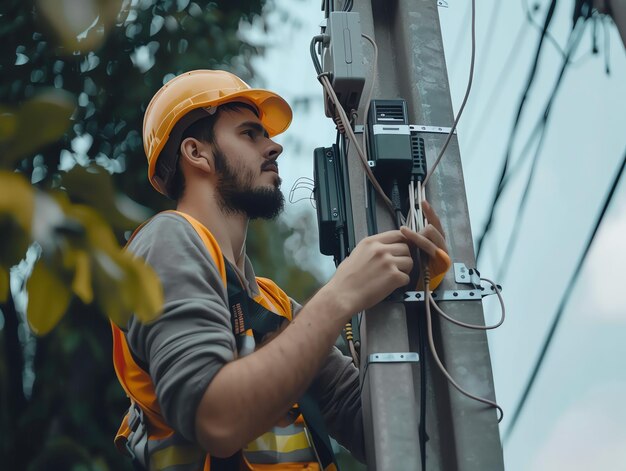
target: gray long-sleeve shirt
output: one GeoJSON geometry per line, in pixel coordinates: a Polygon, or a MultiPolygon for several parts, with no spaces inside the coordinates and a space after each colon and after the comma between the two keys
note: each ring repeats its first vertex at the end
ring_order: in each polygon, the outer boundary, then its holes
{"type": "MultiPolygon", "coordinates": [[[[221,367],[236,358],[236,342],[232,330],[227,291],[215,262],[198,234],[185,218],[173,212],[158,214],[145,225],[132,241],[128,249],[151,265],[162,281],[165,301],[162,315],[152,324],[143,324],[132,318],[128,327],[127,340],[134,355],[148,367],[165,420],[188,441],[195,442],[195,420],[197,407],[206,389],[221,367]]],[[[312,391],[318,402],[331,435],[359,459],[364,460],[363,433],[358,371],[349,359],[334,347],[312,384],[312,391]]],[[[253,297],[259,293],[251,262],[246,258],[245,269],[241,275],[249,295],[253,297]]],[[[293,315],[302,308],[291,299],[293,315]]]]}

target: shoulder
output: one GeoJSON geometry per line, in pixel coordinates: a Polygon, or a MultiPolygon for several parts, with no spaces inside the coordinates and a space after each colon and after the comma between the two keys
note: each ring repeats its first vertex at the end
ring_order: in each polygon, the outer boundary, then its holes
{"type": "Polygon", "coordinates": [[[169,212],[157,214],[137,229],[127,245],[127,250],[140,256],[143,252],[155,246],[167,246],[174,247],[180,245],[180,242],[201,246],[201,240],[190,223],[181,216],[175,213],[169,212]]]}
{"type": "Polygon", "coordinates": [[[137,230],[127,246],[127,250],[138,256],[143,258],[151,264],[155,261],[168,259],[168,265],[175,264],[177,259],[180,262],[194,260],[198,262],[210,261],[212,265],[216,267],[224,283],[226,278],[223,257],[220,247],[210,232],[196,220],[182,213],[171,211],[167,211],[156,215],[137,230]]]}

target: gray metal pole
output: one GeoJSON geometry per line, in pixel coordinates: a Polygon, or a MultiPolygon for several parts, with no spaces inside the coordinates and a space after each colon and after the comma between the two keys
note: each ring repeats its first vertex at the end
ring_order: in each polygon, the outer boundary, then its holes
{"type": "MultiPolygon", "coordinates": [[[[426,470],[500,470],[504,469],[496,412],[485,405],[466,398],[446,382],[428,355],[418,365],[407,363],[367,363],[370,354],[417,351],[418,339],[416,316],[423,315],[423,310],[387,302],[366,311],[361,324],[362,394],[368,469],[382,471],[421,470],[421,459],[419,443],[420,375],[425,364],[427,381],[426,422],[428,440],[426,446],[426,470]]],[[[374,98],[403,98],[407,101],[412,124],[449,127],[454,123],[436,0],[356,0],[353,11],[360,12],[363,32],[375,38],[379,49],[374,98]]],[[[454,137],[444,158],[429,182],[427,197],[442,219],[452,259],[473,268],[475,262],[458,143],[454,137]]],[[[463,329],[433,317],[436,344],[442,360],[458,383],[473,393],[491,399],[495,397],[487,339],[484,332],[463,329]]],[[[364,172],[352,145],[349,150],[349,171],[355,235],[358,241],[367,235],[366,200],[364,172]]],[[[474,301],[440,303],[450,315],[471,323],[484,323],[482,303],[474,301]]],[[[435,158],[446,137],[442,134],[423,134],[429,164],[435,158]]],[[[387,209],[379,203],[376,212],[379,231],[392,229],[394,225],[387,209]]],[[[448,273],[440,289],[463,289],[456,285],[452,273],[448,273]]],[[[358,113],[362,125],[366,103],[362,103],[358,113]]],[[[364,52],[371,71],[371,54],[364,52]]]]}

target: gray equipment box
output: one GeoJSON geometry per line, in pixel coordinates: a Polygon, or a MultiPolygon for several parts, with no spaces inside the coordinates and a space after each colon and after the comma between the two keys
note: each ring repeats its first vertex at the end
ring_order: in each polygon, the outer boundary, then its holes
{"type": "MultiPolygon", "coordinates": [[[[328,19],[325,33],[330,37],[330,41],[323,51],[322,60],[322,68],[324,72],[330,73],[330,82],[341,104],[349,115],[352,109],[357,110],[365,82],[365,73],[362,55],[360,15],[355,12],[331,12],[328,19]]],[[[333,117],[332,108],[326,96],[326,113],[327,117],[333,117]]]]}

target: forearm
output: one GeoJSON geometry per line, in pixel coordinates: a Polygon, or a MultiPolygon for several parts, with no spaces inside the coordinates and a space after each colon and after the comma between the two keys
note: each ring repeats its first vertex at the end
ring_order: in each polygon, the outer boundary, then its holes
{"type": "Polygon", "coordinates": [[[196,418],[196,433],[198,441],[208,452],[218,456],[229,456],[275,425],[306,390],[332,347],[345,321],[351,314],[348,307],[341,304],[337,297],[322,289],[302,310],[297,317],[274,339],[252,354],[225,365],[213,379],[201,400],[196,418]]]}

